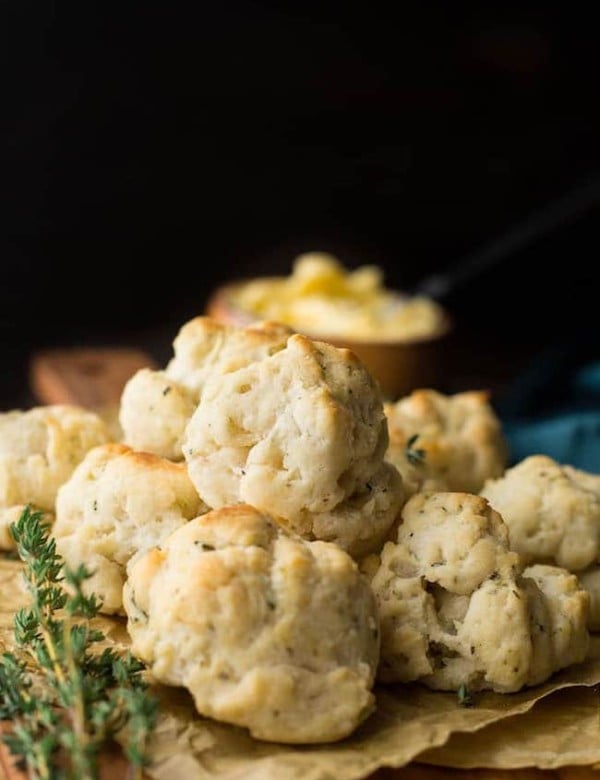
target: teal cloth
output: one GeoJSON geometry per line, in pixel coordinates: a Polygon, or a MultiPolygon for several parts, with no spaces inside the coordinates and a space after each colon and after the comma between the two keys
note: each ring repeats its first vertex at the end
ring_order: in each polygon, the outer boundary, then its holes
{"type": "Polygon", "coordinates": [[[545,454],[564,464],[568,464],[595,473],[600,473],[600,413],[588,412],[576,412],[534,422],[505,423],[505,428],[510,448],[511,462],[517,462],[532,454],[545,454]]]}
{"type": "Polygon", "coordinates": [[[509,443],[512,464],[532,454],[547,454],[559,462],[595,473],[600,473],[600,362],[587,365],[568,377],[558,404],[549,413],[535,414],[537,409],[543,408],[540,399],[546,398],[545,388],[549,387],[560,372],[557,368],[556,355],[546,355],[534,364],[527,375],[518,380],[509,396],[500,405],[499,411],[509,443]]]}

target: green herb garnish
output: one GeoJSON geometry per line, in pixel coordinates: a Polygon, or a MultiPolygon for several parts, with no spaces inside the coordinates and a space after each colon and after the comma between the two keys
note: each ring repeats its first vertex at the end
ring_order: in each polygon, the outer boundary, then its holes
{"type": "Polygon", "coordinates": [[[426,456],[426,451],[421,448],[415,448],[414,446],[419,437],[419,434],[413,434],[407,441],[405,451],[405,457],[410,464],[414,466],[420,466],[424,464],[426,456]]]}
{"type": "Polygon", "coordinates": [[[83,594],[83,583],[92,575],[83,565],[74,571],[65,567],[40,513],[27,507],[11,529],[19,556],[25,565],[24,574],[33,605],[19,610],[14,619],[14,634],[18,650],[0,655],[0,719],[11,720],[12,731],[1,738],[18,758],[18,765],[32,777],[48,780],[93,780],[99,777],[98,755],[103,745],[123,729],[126,737],[124,747],[134,778],[141,778],[146,761],[145,746],[156,720],[157,702],[149,693],[141,675],[144,665],[129,654],[123,657],[110,649],[92,653],[92,647],[106,638],[89,623],[98,613],[101,605],[96,596],[83,594]]]}
{"type": "Polygon", "coordinates": [[[472,695],[467,685],[463,683],[459,687],[457,692],[458,704],[464,707],[472,707],[475,703],[472,695]]]}

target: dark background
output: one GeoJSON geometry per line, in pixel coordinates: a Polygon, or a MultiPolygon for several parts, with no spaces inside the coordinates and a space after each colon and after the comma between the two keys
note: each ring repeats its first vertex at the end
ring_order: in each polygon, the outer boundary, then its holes
{"type": "MultiPolygon", "coordinates": [[[[410,287],[429,274],[454,267],[554,200],[595,180],[600,169],[596,42],[596,26],[561,6],[554,13],[479,4],[468,10],[449,3],[395,4],[400,22],[369,3],[355,12],[332,3],[285,11],[276,3],[162,5],[10,2],[1,6],[5,83],[1,140],[0,283],[0,404],[12,405],[24,398],[30,352],[49,345],[97,343],[142,345],[164,360],[170,340],[184,319],[201,312],[209,292],[225,279],[259,273],[287,272],[296,253],[314,248],[333,251],[349,266],[369,262],[383,265],[389,286],[410,287]]],[[[450,297],[447,302],[465,334],[476,334],[481,354],[466,340],[474,368],[482,357],[509,360],[557,347],[574,362],[596,358],[598,298],[598,197],[584,196],[573,213],[450,297]]]]}

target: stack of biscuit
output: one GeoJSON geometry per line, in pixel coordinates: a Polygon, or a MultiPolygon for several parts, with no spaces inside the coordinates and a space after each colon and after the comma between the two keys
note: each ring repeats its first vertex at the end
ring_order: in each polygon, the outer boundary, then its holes
{"type": "Polygon", "coordinates": [[[174,343],[174,357],[163,371],[140,370],[124,389],[120,414],[124,443],[113,443],[95,414],[59,406],[0,415],[0,547],[11,548],[10,524],[27,502],[46,512],[60,551],[70,568],[83,563],[94,572],[86,587],[100,596],[105,613],[126,614],[133,651],[148,663],[156,680],[189,689],[201,714],[244,727],[259,739],[295,743],[327,742],[348,736],[374,709],[373,683],[420,681],[433,689],[514,692],[585,658],[589,639],[587,626],[600,627],[600,479],[538,457],[505,473],[507,453],[499,422],[483,392],[447,396],[425,389],[384,407],[377,383],[352,352],[312,340],[274,322],[238,329],[201,317],[184,325],[174,343]],[[591,619],[588,593],[572,572],[581,572],[593,593],[591,619]]]}

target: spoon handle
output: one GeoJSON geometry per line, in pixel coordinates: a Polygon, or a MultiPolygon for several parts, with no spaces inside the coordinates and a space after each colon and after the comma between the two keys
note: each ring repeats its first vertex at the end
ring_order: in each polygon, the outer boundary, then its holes
{"type": "Polygon", "coordinates": [[[519,251],[526,248],[536,240],[563,224],[567,223],[600,202],[600,177],[596,176],[585,184],[565,194],[533,212],[527,217],[487,244],[468,255],[446,272],[426,277],[413,288],[412,294],[426,295],[440,301],[479,277],[519,251]]]}

